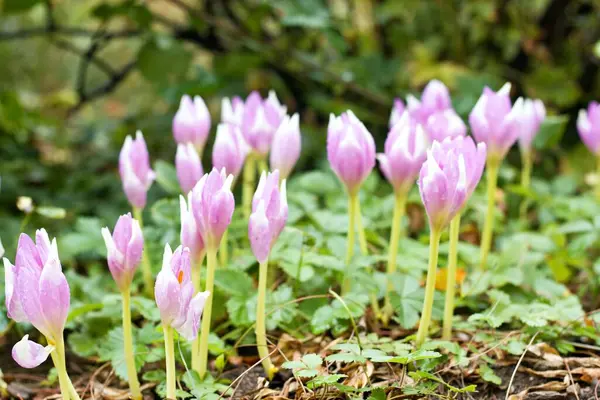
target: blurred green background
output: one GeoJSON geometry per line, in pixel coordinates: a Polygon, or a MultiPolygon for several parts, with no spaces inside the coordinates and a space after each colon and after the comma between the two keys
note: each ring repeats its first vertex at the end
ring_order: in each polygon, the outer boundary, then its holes
{"type": "MultiPolygon", "coordinates": [[[[578,109],[600,96],[598,73],[600,62],[600,0],[199,0],[114,1],[74,0],[0,0],[0,52],[3,61],[0,65],[0,237],[10,252],[25,221],[28,229],[45,225],[53,236],[69,231],[96,232],[86,240],[99,241],[99,224],[108,224],[128,208],[116,169],[119,150],[126,135],[140,129],[145,133],[153,161],[173,162],[175,150],[170,125],[182,93],[203,95],[211,111],[214,128],[219,119],[221,97],[238,94],[245,97],[250,90],[275,91],[291,112],[300,112],[304,154],[297,169],[307,169],[323,164],[328,113],[352,109],[365,122],[382,148],[393,98],[419,92],[429,79],[439,78],[450,87],[455,108],[465,118],[486,84],[498,89],[505,80],[513,83],[513,94],[543,99],[551,115],[567,115],[567,132],[543,138],[544,158],[538,158],[537,173],[555,174],[566,151],[580,153],[574,121],[578,109]],[[26,216],[17,206],[19,196],[30,196],[37,210],[26,216]]],[[[164,195],[169,183],[162,181],[151,188],[149,204],[164,195]]],[[[76,254],[98,243],[85,243],[85,235],[79,235],[76,254]]],[[[205,170],[210,166],[210,145],[203,159],[205,170]]],[[[511,157],[518,164],[518,154],[511,157]]]]}

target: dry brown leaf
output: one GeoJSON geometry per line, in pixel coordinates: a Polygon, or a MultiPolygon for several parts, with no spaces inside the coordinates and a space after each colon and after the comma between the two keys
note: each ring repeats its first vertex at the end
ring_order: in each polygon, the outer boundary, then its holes
{"type": "Polygon", "coordinates": [[[592,383],[593,379],[594,380],[600,379],[600,368],[588,368],[580,367],[571,370],[571,374],[574,375],[580,375],[580,379],[588,383],[592,383]]]}
{"type": "MultiPolygon", "coordinates": [[[[563,382],[556,381],[552,381],[546,383],[528,388],[524,390],[517,394],[512,395],[507,398],[510,400],[523,400],[528,398],[528,394],[532,392],[538,392],[536,398],[543,399],[544,394],[548,393],[548,396],[553,396],[558,392],[563,391],[569,386],[563,382]]],[[[550,398],[554,397],[547,397],[550,398]]]]}
{"type": "Polygon", "coordinates": [[[364,365],[360,364],[351,364],[345,372],[347,374],[347,378],[344,380],[344,384],[353,387],[358,388],[362,388],[369,384],[370,378],[372,376],[374,369],[374,364],[368,361],[364,365]]]}

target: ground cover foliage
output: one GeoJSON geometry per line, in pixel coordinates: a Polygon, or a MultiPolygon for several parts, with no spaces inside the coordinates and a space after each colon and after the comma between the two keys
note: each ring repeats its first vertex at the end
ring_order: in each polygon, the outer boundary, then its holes
{"type": "MultiPolygon", "coordinates": [[[[82,6],[69,1],[5,1],[0,48],[15,60],[4,64],[0,109],[2,243],[12,259],[19,231],[31,232],[42,226],[58,238],[60,256],[73,293],[66,337],[68,368],[82,397],[127,398],[119,296],[106,267],[106,250],[99,231],[129,209],[116,172],[118,150],[125,135],[144,129],[157,178],[144,214],[144,235],[154,273],[158,273],[164,243],[179,244],[179,205],[170,122],[182,92],[202,94],[216,117],[221,97],[274,87],[291,109],[301,112],[303,147],[301,163],[288,182],[289,219],[269,259],[272,273],[267,299],[267,327],[273,361],[281,370],[267,385],[254,347],[257,265],[248,245],[246,222],[237,208],[229,231],[230,263],[217,269],[212,334],[210,338],[211,377],[202,381],[189,370],[189,344],[176,340],[180,396],[190,398],[250,397],[311,398],[505,398],[508,387],[514,399],[595,398],[600,371],[598,318],[600,205],[592,194],[594,160],[578,142],[574,129],[574,111],[598,95],[595,16],[597,5],[585,1],[457,2],[443,10],[438,2],[374,2],[375,31],[358,31],[350,4],[344,13],[343,2],[217,2],[197,8],[190,2],[90,2],[82,6]],[[447,232],[442,237],[431,341],[417,350],[412,345],[424,297],[423,281],[428,259],[428,226],[416,187],[410,193],[393,285],[394,321],[383,327],[367,293],[385,294],[385,266],[394,200],[390,186],[374,171],[361,189],[360,198],[370,255],[353,257],[350,292],[341,298],[338,293],[345,268],[347,211],[343,188],[323,160],[326,115],[350,108],[370,127],[381,149],[393,97],[417,91],[431,78],[440,78],[449,85],[457,113],[466,118],[485,84],[498,88],[503,80],[512,80],[516,92],[544,100],[550,113],[535,142],[534,173],[530,189],[521,188],[518,154],[511,154],[500,170],[494,250],[485,271],[478,271],[480,233],[486,209],[484,181],[477,189],[464,213],[458,252],[460,292],[452,341],[440,341],[447,232]],[[97,60],[107,60],[112,67],[106,72],[97,60]],[[525,215],[519,211],[524,200],[528,205],[525,215]],[[14,38],[22,30],[27,38],[14,38]]],[[[165,397],[164,353],[160,317],[153,300],[143,296],[138,273],[132,297],[136,359],[145,396],[165,397]]],[[[42,367],[26,373],[10,360],[9,348],[30,328],[8,321],[2,300],[0,319],[0,392],[4,397],[41,398],[58,394],[56,371],[42,367]]],[[[241,187],[234,189],[239,204],[241,187]]]]}

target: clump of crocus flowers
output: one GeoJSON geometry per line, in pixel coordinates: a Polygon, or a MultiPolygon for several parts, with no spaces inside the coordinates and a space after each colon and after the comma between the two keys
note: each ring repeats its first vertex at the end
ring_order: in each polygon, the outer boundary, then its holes
{"type": "MultiPolygon", "coordinates": [[[[167,397],[173,399],[176,395],[174,332],[191,343],[192,367],[203,379],[208,371],[208,344],[218,252],[226,253],[226,233],[234,212],[235,201],[231,188],[244,169],[244,207],[247,213],[249,246],[259,264],[256,326],[257,350],[268,378],[272,378],[277,369],[271,362],[266,333],[266,305],[268,264],[271,251],[286,224],[288,213],[286,181],[300,156],[301,139],[298,113],[290,116],[272,91],[266,99],[255,91],[244,101],[238,97],[223,100],[212,156],[214,169],[203,175],[202,154],[211,130],[210,113],[202,98],[184,96],[173,122],[173,134],[178,144],[175,159],[178,180],[185,195],[180,197],[181,243],[173,252],[169,244],[165,244],[162,266],[155,281],[145,254],[141,218],[155,174],[150,166],[148,149],[141,132],[126,139],[119,157],[119,169],[125,194],[134,211],[119,217],[112,232],[107,228],[101,229],[107,250],[108,268],[122,297],[124,351],[131,396],[136,400],[142,397],[136,370],[130,305],[132,282],[138,265],[142,264],[145,290],[152,287],[162,323],[166,359],[167,397]],[[206,257],[207,266],[203,289],[199,273],[206,257]],[[254,187],[257,163],[262,171],[258,186],[254,187]],[[273,172],[267,173],[267,159],[273,172]]],[[[498,170],[512,145],[519,140],[523,163],[522,184],[528,188],[532,165],[532,143],[547,113],[541,101],[520,98],[512,105],[508,84],[496,92],[486,87],[469,116],[469,123],[475,140],[467,136],[467,127],[452,107],[448,88],[440,81],[431,81],[419,99],[409,96],[406,103],[396,100],[390,119],[390,128],[382,153],[377,154],[373,136],[351,110],[331,117],[327,130],[327,155],[331,168],[345,187],[348,197],[347,269],[341,285],[343,295],[350,291],[351,264],[354,253],[356,231],[361,252],[367,254],[368,246],[361,218],[359,191],[378,160],[382,172],[393,188],[395,204],[388,253],[388,281],[382,318],[386,324],[393,314],[390,297],[407,197],[416,180],[429,223],[430,249],[424,301],[416,342],[419,347],[427,338],[431,319],[440,238],[446,227],[450,228],[443,339],[451,339],[456,285],[457,252],[461,216],[487,165],[488,206],[482,235],[481,266],[485,266],[492,241],[498,170]]],[[[28,334],[12,348],[12,356],[24,368],[33,368],[51,356],[57,371],[60,388],[64,399],[80,399],[67,374],[63,334],[70,303],[70,290],[60,263],[56,242],[43,229],[36,232],[35,242],[25,234],[20,236],[14,265],[5,258],[6,305],[9,317],[18,322],[29,322],[46,337],[47,346],[30,341],[28,334]]],[[[577,126],[583,141],[600,160],[600,105],[594,102],[578,116],[577,126]]]]}
{"type": "MultiPolygon", "coordinates": [[[[420,171],[418,184],[421,197],[428,217],[430,232],[430,248],[424,304],[416,340],[417,345],[421,345],[426,339],[432,311],[438,255],[438,248],[441,234],[444,228],[454,220],[454,226],[450,236],[456,238],[460,221],[457,217],[475,188],[481,176],[486,156],[485,145],[481,144],[476,148],[471,139],[465,139],[459,137],[455,139],[447,138],[442,143],[434,142],[420,171]]],[[[451,318],[453,308],[452,304],[447,304],[447,318],[451,318]]],[[[455,260],[448,275],[456,275],[455,260]]],[[[451,246],[451,252],[456,252],[456,241],[451,246]]],[[[453,288],[455,284],[455,278],[451,283],[453,288]]]]}

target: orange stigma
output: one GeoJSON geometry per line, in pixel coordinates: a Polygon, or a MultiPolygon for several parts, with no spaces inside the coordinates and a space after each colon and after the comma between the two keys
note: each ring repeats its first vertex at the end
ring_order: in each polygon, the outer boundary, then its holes
{"type": "Polygon", "coordinates": [[[183,280],[184,274],[184,272],[183,271],[179,271],[177,278],[178,282],[181,284],[183,280]]]}

